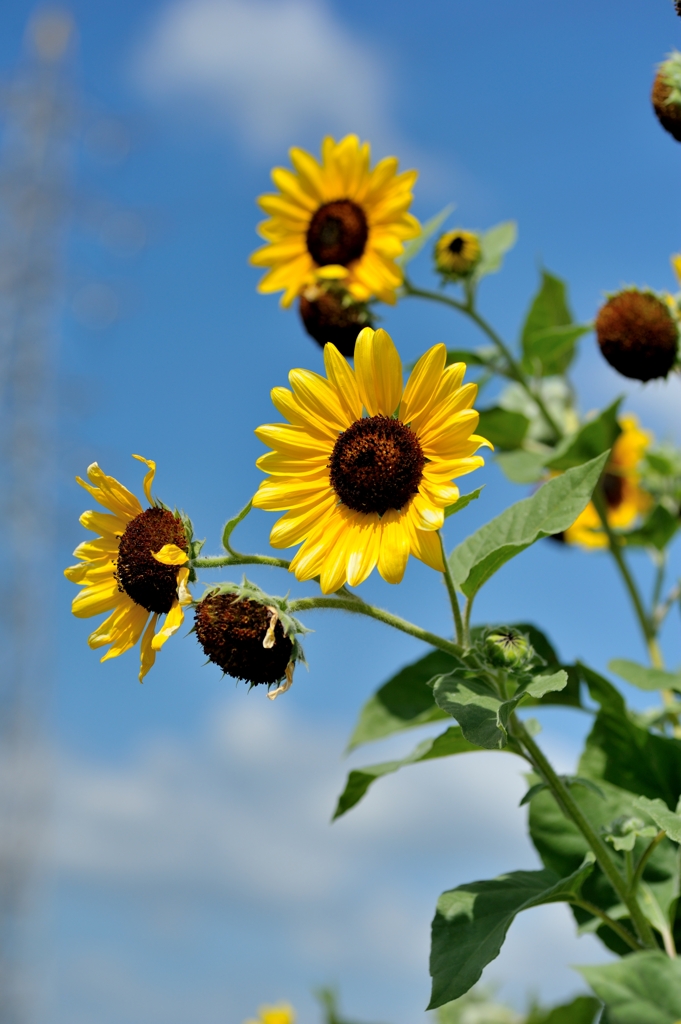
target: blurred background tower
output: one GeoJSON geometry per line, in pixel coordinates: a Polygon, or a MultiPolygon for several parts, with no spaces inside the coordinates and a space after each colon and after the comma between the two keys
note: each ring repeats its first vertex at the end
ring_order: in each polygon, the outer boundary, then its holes
{"type": "Polygon", "coordinates": [[[15,75],[0,85],[0,505],[2,536],[0,563],[0,1024],[22,1024],[35,1018],[26,930],[38,870],[49,792],[48,749],[46,731],[54,641],[53,582],[56,572],[53,554],[57,502],[55,465],[57,456],[56,343],[61,300],[63,249],[72,207],[69,192],[70,165],[75,144],[75,107],[68,83],[68,63],[74,44],[74,24],[67,11],[47,9],[37,12],[28,27],[26,55],[15,75]]]}

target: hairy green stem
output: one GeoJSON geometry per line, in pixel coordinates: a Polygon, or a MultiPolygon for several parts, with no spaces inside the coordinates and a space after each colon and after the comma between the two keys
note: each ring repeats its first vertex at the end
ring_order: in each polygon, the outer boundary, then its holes
{"type": "Polygon", "coordinates": [[[254,564],[270,566],[282,568],[288,570],[290,566],[290,561],[269,556],[240,554],[236,553],[225,555],[197,557],[192,563],[195,568],[218,568],[228,566],[254,564]]]}
{"type": "Polygon", "coordinates": [[[589,901],[578,898],[574,898],[569,901],[572,905],[580,907],[595,916],[599,918],[621,938],[632,950],[639,951],[644,948],[624,925],[610,917],[607,913],[597,906],[589,901]]]}
{"type": "Polygon", "coordinates": [[[447,558],[443,539],[441,534],[438,530],[438,535],[440,542],[444,566],[445,566],[443,574],[450,602],[455,628],[456,640],[458,645],[465,648],[470,645],[469,644],[461,613],[458,597],[447,558]]]}
{"type": "Polygon", "coordinates": [[[665,837],[665,832],[661,829],[647,846],[640,859],[633,874],[630,885],[630,892],[635,896],[636,891],[642,878],[645,867],[650,857],[659,844],[665,837]]]}
{"type": "Polygon", "coordinates": [[[347,600],[347,598],[332,596],[315,597],[294,599],[288,603],[288,610],[293,614],[307,610],[320,609],[337,609],[357,614],[365,615],[408,634],[455,657],[459,657],[463,652],[462,646],[437,635],[388,612],[364,602],[347,600]]]}
{"type": "Polygon", "coordinates": [[[553,768],[541,749],[536,743],[520,720],[513,716],[512,723],[513,733],[525,749],[537,771],[546,783],[564,814],[575,824],[586,840],[603,872],[622,902],[626,906],[639,938],[645,948],[658,949],[652,929],[636,899],[635,895],[630,892],[624,879],[612,857],[604,841],[591,824],[563,781],[553,768]]]}
{"type": "Polygon", "coordinates": [[[476,310],[473,303],[473,294],[469,293],[467,302],[461,302],[447,295],[414,286],[406,277],[403,284],[405,295],[438,302],[449,306],[468,316],[491,341],[508,364],[508,376],[519,384],[538,407],[547,424],[559,441],[564,433],[548,409],[541,395],[535,392],[531,387],[523,370],[507,345],[494,329],[476,310]]]}

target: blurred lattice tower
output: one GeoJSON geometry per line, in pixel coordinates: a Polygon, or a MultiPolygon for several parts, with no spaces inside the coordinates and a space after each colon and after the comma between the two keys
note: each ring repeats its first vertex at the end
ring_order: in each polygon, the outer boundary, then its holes
{"type": "Polygon", "coordinates": [[[74,107],[68,85],[68,58],[74,42],[73,21],[65,11],[48,9],[37,12],[27,27],[27,55],[13,78],[0,84],[0,526],[2,537],[0,560],[0,1024],[20,1024],[33,1018],[26,954],[26,927],[41,845],[49,788],[45,717],[54,654],[53,545],[56,502],[53,468],[56,460],[56,322],[60,306],[62,250],[71,206],[68,190],[69,166],[73,149],[74,107]]]}

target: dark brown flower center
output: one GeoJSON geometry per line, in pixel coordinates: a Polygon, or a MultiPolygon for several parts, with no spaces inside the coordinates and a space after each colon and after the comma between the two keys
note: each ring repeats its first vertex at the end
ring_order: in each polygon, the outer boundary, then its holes
{"type": "Polygon", "coordinates": [[[168,510],[154,507],[146,510],[131,520],[120,540],[115,574],[121,591],[125,592],[134,602],[151,612],[165,614],[170,610],[177,595],[177,579],[178,567],[164,565],[154,558],[152,552],[158,552],[165,544],[174,544],[186,551],[187,542],[183,524],[168,510]]]}
{"type": "Polygon", "coordinates": [[[456,236],[449,244],[448,248],[451,253],[457,255],[461,253],[463,249],[465,244],[465,240],[460,236],[456,236]]]}
{"type": "Polygon", "coordinates": [[[622,375],[644,381],[667,375],[676,361],[678,342],[678,329],[669,308],[656,295],[634,289],[627,289],[610,298],[599,310],[595,324],[598,343],[606,360],[622,375]]]}
{"type": "Polygon", "coordinates": [[[219,665],[227,675],[256,684],[271,684],[279,681],[284,677],[292,652],[292,641],[284,633],[281,622],[277,621],[274,630],[274,645],[266,649],[263,645],[273,614],[266,606],[248,599],[239,600],[232,594],[212,594],[203,599],[196,609],[196,632],[198,640],[209,660],[219,665]]]}
{"type": "Polygon", "coordinates": [[[313,215],[307,233],[307,247],[312,257],[319,266],[335,264],[346,266],[363,255],[368,236],[368,226],[364,212],[360,206],[349,200],[338,200],[322,205],[313,215]]]}
{"type": "Polygon", "coordinates": [[[624,481],[622,476],[614,473],[606,472],[603,477],[603,490],[608,508],[615,510],[621,505],[624,495],[624,481]]]}
{"type": "Polygon", "coordinates": [[[331,484],[342,502],[351,509],[365,513],[377,512],[380,516],[390,509],[400,510],[418,490],[426,460],[415,433],[401,421],[385,416],[379,415],[357,421],[337,438],[329,463],[331,484]]]}

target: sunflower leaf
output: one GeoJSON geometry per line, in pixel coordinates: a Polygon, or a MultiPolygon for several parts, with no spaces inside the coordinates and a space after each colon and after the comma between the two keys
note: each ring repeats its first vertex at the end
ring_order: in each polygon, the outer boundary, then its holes
{"type": "Polygon", "coordinates": [[[517,223],[513,221],[507,221],[496,225],[481,235],[480,241],[482,256],[473,274],[473,280],[477,282],[487,275],[498,271],[501,267],[505,253],[514,246],[517,238],[517,223]]]}
{"type": "Polygon", "coordinates": [[[647,950],[630,954],[613,963],[577,968],[599,998],[606,1004],[609,1023],[617,1024],[676,1024],[681,1016],[681,959],[672,959],[661,951],[647,950]]]}
{"type": "Polygon", "coordinates": [[[545,463],[546,467],[553,470],[563,471],[582,464],[612,447],[622,431],[617,421],[617,417],[622,400],[621,396],[596,417],[583,425],[574,436],[567,440],[555,456],[545,463]]]}
{"type": "Polygon", "coordinates": [[[513,450],[519,448],[525,437],[530,425],[530,420],[521,413],[504,409],[497,406],[479,410],[480,418],[476,431],[492,443],[497,448],[504,450],[513,450]]]}
{"type": "Polygon", "coordinates": [[[681,672],[674,673],[658,668],[643,666],[631,661],[620,659],[614,659],[608,663],[609,670],[636,687],[643,690],[652,691],[666,689],[675,690],[681,693],[681,672]]]}
{"type": "Polygon", "coordinates": [[[523,370],[536,376],[564,373],[573,358],[575,337],[570,346],[565,346],[560,356],[550,350],[554,347],[545,343],[546,333],[554,329],[572,326],[573,320],[568,304],[565,284],[562,280],[542,269],[540,286],[532,302],[522,329],[521,340],[523,355],[523,370]]]}
{"type": "Polygon", "coordinates": [[[588,504],[609,455],[605,452],[583,465],[577,466],[543,485],[535,494],[513,505],[462,542],[450,555],[448,561],[454,582],[470,599],[490,577],[508,561],[541,538],[565,531],[588,504]]]}
{"type": "Polygon", "coordinates": [[[230,551],[230,537],[237,525],[248,515],[252,508],[252,499],[247,505],[238,512],[235,516],[228,520],[223,529],[222,539],[222,543],[225,550],[230,551]]]}
{"type": "Polygon", "coordinates": [[[484,488],[484,485],[474,491],[464,495],[460,495],[456,502],[445,508],[444,513],[446,518],[460,511],[473,501],[480,497],[479,496],[484,488]]]}

